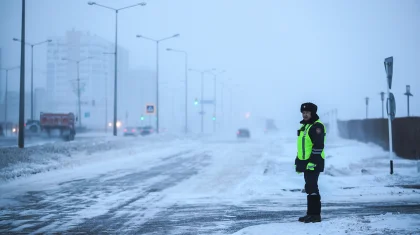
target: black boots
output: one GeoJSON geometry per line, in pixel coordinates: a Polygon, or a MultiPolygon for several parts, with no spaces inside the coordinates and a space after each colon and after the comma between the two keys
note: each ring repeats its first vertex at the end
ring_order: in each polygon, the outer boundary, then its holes
{"type": "Polygon", "coordinates": [[[321,199],[320,195],[308,195],[307,198],[307,215],[299,218],[298,220],[301,222],[308,223],[321,222],[321,215],[320,217],[321,209],[321,203],[320,199],[321,199]]]}
{"type": "Polygon", "coordinates": [[[321,222],[321,216],[319,215],[307,215],[304,220],[303,222],[306,223],[312,223],[321,222]]]}
{"type": "Polygon", "coordinates": [[[321,216],[319,215],[305,215],[307,216],[299,217],[299,222],[310,223],[321,222],[321,216]]]}
{"type": "Polygon", "coordinates": [[[311,215],[306,215],[302,217],[299,217],[298,221],[300,222],[304,222],[306,218],[310,216],[311,215]]]}

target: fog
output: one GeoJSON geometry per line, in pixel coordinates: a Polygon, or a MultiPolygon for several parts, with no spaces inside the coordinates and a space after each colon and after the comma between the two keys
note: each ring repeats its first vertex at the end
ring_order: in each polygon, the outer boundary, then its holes
{"type": "MultiPolygon", "coordinates": [[[[143,125],[139,117],[145,113],[144,103],[155,103],[156,45],[151,41],[135,37],[141,35],[158,40],[177,34],[181,36],[160,42],[159,61],[160,122],[164,128],[180,131],[184,128],[185,84],[185,69],[184,54],[165,50],[171,48],[188,52],[188,69],[227,71],[217,76],[217,130],[223,130],[245,126],[263,127],[264,118],[274,118],[279,127],[296,127],[300,119],[300,103],[312,102],[318,105],[321,121],[330,110],[337,109],[339,120],[362,119],[366,117],[365,97],[370,97],[368,118],[381,118],[381,101],[379,93],[387,89],[386,76],[383,62],[386,57],[394,56],[394,77],[392,90],[397,101],[397,117],[407,116],[406,85],[411,85],[410,115],[420,116],[420,12],[420,4],[417,0],[395,1],[388,0],[322,1],[271,0],[255,1],[225,0],[202,1],[186,0],[146,1],[147,6],[139,6],[121,11],[118,15],[118,46],[126,52],[125,65],[121,65],[119,73],[118,118],[128,125],[143,125]],[[150,82],[138,82],[145,79],[150,82]]],[[[34,43],[66,36],[66,32],[74,30],[96,35],[111,44],[115,42],[115,12],[101,7],[88,5],[86,0],[26,0],[26,41],[34,43]]],[[[0,28],[1,68],[20,66],[20,44],[11,39],[21,37],[21,0],[0,0],[0,28]]],[[[189,129],[193,132],[200,132],[200,105],[194,105],[194,100],[201,97],[200,73],[188,71],[188,106],[189,129]]],[[[39,45],[34,50],[34,88],[47,88],[47,45],[39,45]]],[[[113,100],[113,58],[110,54],[108,59],[100,58],[109,66],[105,68],[109,85],[106,89],[108,120],[103,121],[103,125],[112,120],[113,100]]],[[[115,8],[122,8],[142,1],[133,0],[99,0],[95,3],[115,8]]],[[[206,73],[204,79],[204,100],[213,100],[213,75],[206,73]]],[[[9,71],[8,91],[19,91],[19,70],[9,71]]],[[[205,105],[205,132],[212,132],[213,105],[205,105]]],[[[30,91],[31,61],[30,47],[26,47],[26,90],[30,91]]],[[[4,103],[5,72],[1,71],[0,81],[0,103],[4,103]]],[[[86,125],[92,125],[105,119],[97,115],[87,118],[86,125]]],[[[76,66],[68,66],[66,71],[76,78],[76,66]]],[[[76,104],[77,95],[64,97],[76,104]]],[[[71,112],[77,113],[76,107],[71,112]]]]}

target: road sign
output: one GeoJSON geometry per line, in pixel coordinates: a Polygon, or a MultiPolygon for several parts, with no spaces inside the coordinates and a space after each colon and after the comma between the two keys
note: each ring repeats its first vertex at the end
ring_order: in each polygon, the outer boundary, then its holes
{"type": "Polygon", "coordinates": [[[392,85],[393,68],[393,57],[389,57],[385,59],[384,63],[385,69],[387,76],[387,80],[389,89],[391,89],[392,85]]]}
{"type": "Polygon", "coordinates": [[[89,118],[90,116],[90,112],[85,112],[84,116],[85,118],[89,118]]]}
{"type": "Polygon", "coordinates": [[[212,100],[201,100],[201,104],[213,104],[216,103],[212,100]]]}
{"type": "Polygon", "coordinates": [[[395,119],[396,111],[396,105],[395,98],[393,94],[394,93],[390,93],[389,95],[389,99],[387,101],[387,110],[388,116],[389,114],[392,121],[395,119]]]}
{"type": "Polygon", "coordinates": [[[155,114],[156,110],[155,111],[155,106],[153,104],[150,104],[146,105],[146,114],[155,114]]]}

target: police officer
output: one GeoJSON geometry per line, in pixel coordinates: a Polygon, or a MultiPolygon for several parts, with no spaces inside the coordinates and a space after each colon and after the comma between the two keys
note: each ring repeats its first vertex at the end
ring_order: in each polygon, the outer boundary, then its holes
{"type": "Polygon", "coordinates": [[[326,134],[326,130],[323,124],[319,119],[317,112],[317,106],[312,103],[303,103],[300,109],[303,119],[300,123],[302,124],[300,129],[298,131],[298,154],[295,160],[295,164],[296,172],[300,173],[304,172],[305,186],[305,190],[307,194],[307,212],[305,216],[299,218],[299,221],[307,223],[314,222],[321,222],[321,196],[318,187],[318,180],[320,173],[324,171],[324,161],[325,157],[324,148],[324,143],[326,134]]]}

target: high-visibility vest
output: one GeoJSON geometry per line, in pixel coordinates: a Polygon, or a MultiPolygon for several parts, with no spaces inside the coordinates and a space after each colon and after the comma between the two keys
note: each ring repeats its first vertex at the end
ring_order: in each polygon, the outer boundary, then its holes
{"type": "Polygon", "coordinates": [[[317,154],[321,154],[322,158],[325,159],[325,154],[323,149],[313,149],[313,143],[310,137],[309,136],[309,131],[312,126],[316,123],[321,123],[324,127],[324,144],[325,142],[326,130],[325,126],[321,121],[317,120],[314,124],[304,124],[301,126],[301,130],[303,126],[304,127],[304,131],[300,131],[300,132],[297,143],[298,151],[298,159],[301,160],[307,160],[311,157],[311,153],[317,154]]]}

